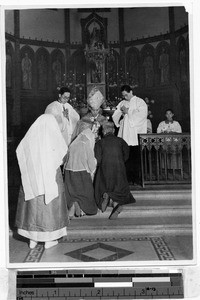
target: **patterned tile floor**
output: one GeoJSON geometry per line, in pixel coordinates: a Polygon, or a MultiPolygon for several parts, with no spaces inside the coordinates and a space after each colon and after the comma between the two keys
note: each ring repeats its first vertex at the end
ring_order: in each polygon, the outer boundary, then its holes
{"type": "Polygon", "coordinates": [[[38,244],[35,249],[29,249],[27,240],[23,240],[18,237],[14,237],[10,236],[10,263],[28,263],[39,262],[43,263],[48,262],[92,262],[135,261],[177,260],[192,260],[192,236],[144,237],[137,237],[117,239],[96,239],[87,240],[89,239],[64,240],[60,240],[58,245],[47,250],[45,250],[42,243],[38,244]]]}

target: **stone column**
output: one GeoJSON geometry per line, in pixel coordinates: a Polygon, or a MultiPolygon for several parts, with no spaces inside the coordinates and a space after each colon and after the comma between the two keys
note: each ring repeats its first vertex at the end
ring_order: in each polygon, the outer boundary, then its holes
{"type": "Polygon", "coordinates": [[[66,79],[66,75],[69,70],[68,66],[68,62],[70,55],[70,9],[64,9],[64,14],[65,26],[64,30],[65,34],[65,46],[66,44],[65,53],[65,77],[66,79]]]}
{"type": "Polygon", "coordinates": [[[171,73],[171,80],[173,84],[176,80],[176,68],[177,70],[176,61],[176,47],[175,30],[175,24],[174,13],[174,9],[173,7],[169,7],[169,23],[170,41],[170,59],[171,63],[170,67],[171,73]]]}
{"type": "Polygon", "coordinates": [[[169,7],[168,11],[169,17],[169,22],[170,42],[170,71],[171,83],[173,90],[173,108],[176,113],[176,118],[180,119],[178,120],[182,119],[182,113],[181,115],[182,108],[180,98],[180,88],[177,79],[177,70],[176,51],[176,45],[175,28],[175,24],[174,7],[169,7]]]}
{"type": "MultiPolygon", "coordinates": [[[[125,83],[125,51],[124,38],[125,34],[124,27],[124,10],[123,8],[119,8],[118,11],[118,15],[119,31],[119,35],[120,53],[120,62],[119,79],[119,84],[125,83]],[[124,80],[123,81],[123,82],[120,81],[124,80]]],[[[118,97],[121,96],[120,87],[119,85],[118,92],[118,97]]]]}
{"type": "Polygon", "coordinates": [[[20,14],[19,10],[15,10],[14,13],[14,26],[15,46],[15,63],[14,84],[14,89],[13,114],[13,124],[14,134],[15,136],[19,134],[20,127],[22,122],[21,113],[21,68],[20,47],[20,14]]]}

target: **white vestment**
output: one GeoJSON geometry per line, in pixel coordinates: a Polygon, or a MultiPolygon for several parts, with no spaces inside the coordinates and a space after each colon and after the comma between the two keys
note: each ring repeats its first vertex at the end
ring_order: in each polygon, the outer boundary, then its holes
{"type": "Polygon", "coordinates": [[[114,122],[117,127],[121,127],[119,129],[118,136],[122,138],[126,141],[129,146],[134,146],[138,145],[138,134],[143,134],[147,133],[147,105],[144,100],[136,96],[134,96],[129,100],[131,101],[124,100],[119,103],[116,110],[113,115],[112,117],[114,122]],[[124,115],[123,119],[121,121],[120,119],[122,115],[121,109],[122,105],[128,108],[128,113],[124,115]]]}
{"type": "Polygon", "coordinates": [[[41,195],[45,195],[45,204],[49,203],[58,196],[58,185],[56,181],[56,176],[57,170],[63,162],[63,159],[67,152],[68,148],[60,131],[60,129],[55,117],[49,114],[43,114],[34,122],[18,146],[16,152],[21,174],[23,188],[25,195],[25,200],[31,200],[41,195]]]}
{"type": "Polygon", "coordinates": [[[52,114],[56,117],[60,117],[62,121],[61,130],[63,136],[65,140],[67,145],[69,145],[71,141],[71,137],[74,130],[78,121],[79,121],[80,117],[79,115],[72,106],[68,103],[63,104],[57,101],[54,101],[48,105],[45,111],[45,113],[52,114]],[[69,118],[65,117],[63,113],[66,109],[68,110],[68,114],[69,118]]]}
{"type": "Polygon", "coordinates": [[[157,133],[161,133],[166,132],[164,133],[171,132],[182,133],[182,129],[179,123],[180,122],[175,121],[171,122],[161,121],[163,122],[160,122],[157,129],[157,133]]]}

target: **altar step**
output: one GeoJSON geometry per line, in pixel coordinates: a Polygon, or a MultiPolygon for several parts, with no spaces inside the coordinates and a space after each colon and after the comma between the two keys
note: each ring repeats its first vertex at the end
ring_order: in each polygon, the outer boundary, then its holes
{"type": "Polygon", "coordinates": [[[190,189],[177,190],[173,189],[165,189],[161,190],[154,189],[146,190],[131,190],[136,200],[136,203],[123,206],[123,211],[121,212],[116,220],[109,220],[109,216],[112,210],[109,206],[103,214],[100,210],[95,216],[84,216],[80,218],[73,218],[70,222],[68,229],[68,238],[71,239],[111,238],[129,238],[137,236],[184,235],[192,235],[192,216],[191,193],[190,189]]]}
{"type": "Polygon", "coordinates": [[[181,200],[181,201],[185,200],[190,203],[192,198],[191,187],[190,185],[177,185],[169,187],[163,186],[158,186],[160,185],[156,186],[151,186],[144,188],[143,188],[139,186],[135,187],[131,186],[131,192],[136,200],[140,200],[144,199],[145,200],[149,200],[154,202],[154,200],[158,200],[160,203],[164,203],[166,201],[177,201],[181,200]]]}

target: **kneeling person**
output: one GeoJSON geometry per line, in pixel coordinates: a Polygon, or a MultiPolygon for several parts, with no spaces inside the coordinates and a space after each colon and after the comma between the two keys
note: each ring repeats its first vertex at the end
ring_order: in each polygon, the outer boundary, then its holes
{"type": "Polygon", "coordinates": [[[92,123],[86,120],[81,120],[79,128],[80,130],[79,135],[75,139],[70,145],[68,151],[66,161],[64,166],[65,178],[65,187],[68,209],[71,210],[75,204],[77,212],[76,210],[75,214],[77,216],[81,216],[81,211],[88,215],[95,215],[98,209],[95,201],[94,196],[93,179],[96,168],[96,160],[94,156],[94,152],[95,136],[91,129],[92,129],[92,123]],[[81,209],[77,209],[77,205],[79,208],[81,209]]]}
{"type": "Polygon", "coordinates": [[[95,146],[95,156],[97,160],[97,168],[94,185],[95,187],[95,197],[98,207],[104,212],[106,208],[110,203],[111,198],[114,205],[114,207],[109,219],[115,219],[122,210],[122,205],[136,202],[135,200],[130,191],[130,190],[126,174],[125,162],[129,156],[129,148],[127,143],[121,138],[114,136],[114,126],[113,122],[107,122],[103,124],[103,139],[97,142],[95,146]]]}

